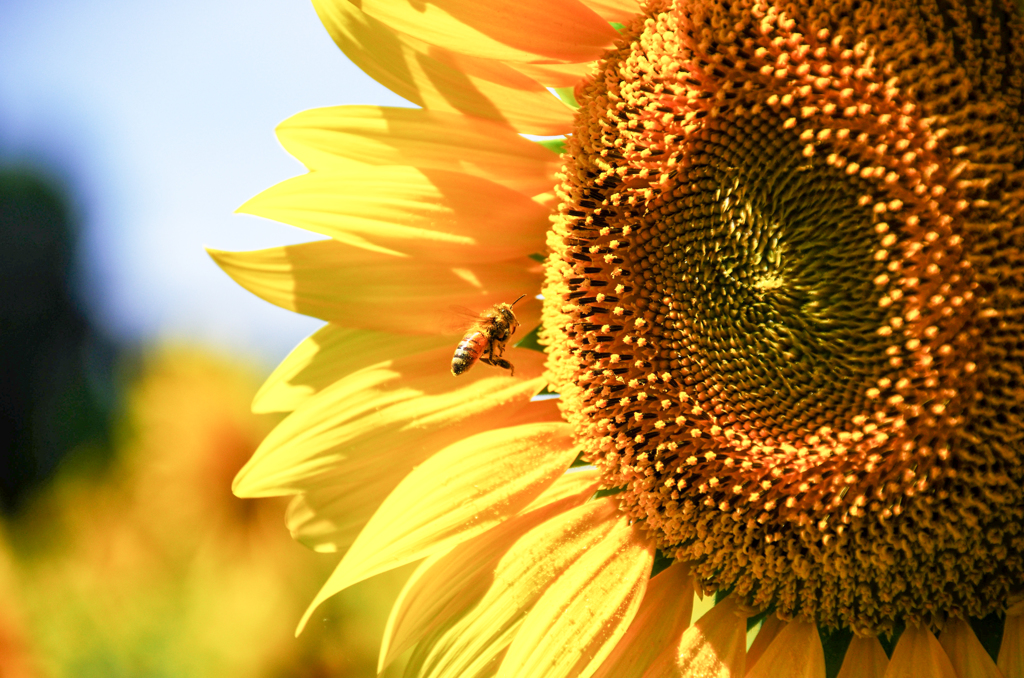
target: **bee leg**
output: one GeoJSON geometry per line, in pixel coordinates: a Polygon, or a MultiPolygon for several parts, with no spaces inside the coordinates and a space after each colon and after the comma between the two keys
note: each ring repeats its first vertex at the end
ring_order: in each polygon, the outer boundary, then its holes
{"type": "Polygon", "coordinates": [[[496,358],[492,364],[495,366],[510,370],[510,376],[514,376],[514,366],[507,360],[500,358],[496,358]]]}
{"type": "Polygon", "coordinates": [[[491,357],[493,361],[491,364],[506,369],[510,370],[510,376],[514,376],[514,366],[507,360],[502,357],[506,346],[504,342],[498,343],[496,342],[492,342],[491,347],[491,357]]]}
{"type": "Polygon", "coordinates": [[[495,359],[501,359],[494,356],[494,343],[492,342],[488,344],[486,355],[482,354],[478,361],[492,366],[496,366],[495,359]]]}
{"type": "Polygon", "coordinates": [[[488,354],[491,360],[495,360],[500,359],[503,351],[503,346],[500,341],[496,341],[492,339],[488,346],[488,354]]]}
{"type": "Polygon", "coordinates": [[[479,360],[485,364],[510,370],[510,376],[514,376],[514,366],[508,361],[502,358],[500,348],[497,355],[495,355],[495,346],[493,342],[489,347],[488,352],[486,356],[481,356],[479,360]]]}

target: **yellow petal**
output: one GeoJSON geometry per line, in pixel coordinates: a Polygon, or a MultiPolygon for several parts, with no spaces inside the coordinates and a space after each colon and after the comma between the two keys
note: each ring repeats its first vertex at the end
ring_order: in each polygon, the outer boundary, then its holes
{"type": "Polygon", "coordinates": [[[286,515],[286,524],[296,540],[321,553],[334,553],[343,551],[349,547],[380,505],[419,461],[457,439],[471,435],[483,430],[526,423],[560,421],[560,413],[549,403],[531,403],[514,410],[507,407],[497,409],[452,428],[433,430],[426,428],[416,430],[414,434],[399,433],[392,436],[388,451],[370,451],[371,462],[346,476],[338,478],[322,487],[309,489],[293,498],[286,515]],[[386,469],[374,468],[372,458],[388,464],[386,469]]]}
{"type": "Polygon", "coordinates": [[[498,525],[526,506],[566,470],[578,454],[567,423],[544,423],[519,426],[480,433],[441,450],[411,472],[383,502],[313,601],[300,623],[300,630],[318,605],[341,590],[372,576],[451,548],[498,525]]]}
{"type": "Polygon", "coordinates": [[[783,627],[784,623],[774,614],[768,614],[762,622],[757,635],[747,652],[746,659],[746,665],[748,673],[752,669],[779,632],[783,627]]]}
{"type": "Polygon", "coordinates": [[[528,141],[505,126],[483,119],[449,112],[418,109],[369,106],[341,106],[308,110],[287,119],[277,127],[277,135],[285,149],[312,170],[331,170],[344,168],[354,162],[375,165],[406,165],[418,168],[459,172],[483,178],[529,195],[552,191],[554,175],[561,163],[557,155],[538,144],[528,141]]]}
{"type": "MultiPolygon", "coordinates": [[[[323,487],[397,481],[414,466],[438,450],[471,434],[503,425],[501,420],[526,406],[530,398],[543,387],[543,379],[526,380],[508,377],[495,370],[474,370],[456,379],[448,372],[449,350],[442,349],[382,362],[349,375],[317,394],[275,427],[236,477],[233,489],[238,496],[253,497],[300,493],[323,487]]],[[[542,369],[543,353],[522,350],[523,356],[534,355],[533,371],[542,369]]]]}
{"type": "Polygon", "coordinates": [[[345,550],[352,544],[380,505],[400,481],[399,475],[390,475],[385,479],[353,486],[348,483],[313,490],[294,496],[286,511],[285,522],[294,539],[319,553],[335,553],[345,550]]]}
{"type": "Polygon", "coordinates": [[[428,559],[411,576],[391,611],[381,648],[379,672],[397,656],[453,618],[461,616],[486,593],[493,579],[496,565],[516,541],[532,529],[586,501],[597,488],[598,474],[594,469],[566,473],[519,514],[479,537],[460,544],[449,552],[428,559]]]}
{"type": "Polygon", "coordinates": [[[738,596],[729,596],[711,609],[684,632],[679,648],[677,663],[679,678],[734,678],[744,675],[745,667],[746,609],[742,606],[738,596]]]}
{"type": "Polygon", "coordinates": [[[516,316],[524,327],[533,327],[539,322],[540,302],[532,296],[540,285],[540,271],[521,262],[473,264],[456,267],[415,259],[389,256],[326,240],[247,252],[208,251],[218,265],[241,286],[267,301],[286,309],[350,327],[402,334],[443,334],[452,317],[452,304],[483,312],[499,302],[510,303],[523,294],[529,295],[515,307],[516,316]]]}
{"type": "Polygon", "coordinates": [[[494,675],[495,668],[520,628],[527,613],[546,590],[574,563],[608,536],[610,530],[620,515],[614,498],[606,498],[582,505],[542,524],[526,533],[506,552],[494,569],[491,583],[483,598],[457,619],[450,621],[417,645],[406,667],[406,675],[414,675],[418,678],[481,678],[494,675]]]}
{"type": "Polygon", "coordinates": [[[254,397],[252,408],[254,413],[284,412],[294,410],[311,397],[339,379],[362,368],[382,361],[449,345],[450,339],[433,336],[411,335],[406,336],[374,331],[349,329],[329,324],[300,343],[280,364],[268,378],[254,397]]]}
{"type": "Polygon", "coordinates": [[[746,675],[750,678],[773,678],[778,675],[788,678],[825,678],[825,664],[824,653],[818,631],[817,626],[808,622],[796,620],[788,623],[780,630],[758,661],[746,675]]]}
{"type": "Polygon", "coordinates": [[[716,596],[711,594],[705,595],[699,581],[694,579],[694,590],[693,611],[691,615],[691,624],[695,623],[716,606],[716,596]]]}
{"type": "Polygon", "coordinates": [[[547,678],[590,677],[613,650],[627,630],[641,603],[648,581],[655,550],[654,542],[626,517],[622,517],[608,528],[605,537],[567,570],[551,585],[530,612],[507,653],[498,672],[498,678],[543,676],[547,678]]]}
{"type": "MultiPolygon", "coordinates": [[[[552,399],[544,396],[539,397],[535,396],[522,407],[513,410],[509,410],[508,415],[492,428],[511,426],[526,423],[564,421],[559,408],[557,398],[552,399]]],[[[587,467],[576,467],[580,470],[587,467]]]]}
{"type": "Polygon", "coordinates": [[[883,678],[957,678],[953,667],[939,642],[929,630],[915,625],[908,625],[897,643],[883,678]]]}
{"type": "MultiPolygon", "coordinates": [[[[578,0],[529,0],[481,2],[470,0],[433,0],[426,2],[407,2],[391,0],[359,0],[359,6],[366,14],[379,20],[394,30],[432,45],[470,56],[503,61],[534,62],[566,61],[571,62],[588,61],[598,58],[618,36],[610,26],[578,0]]],[[[339,4],[349,0],[330,0],[339,4]]]]}
{"type": "Polygon", "coordinates": [[[889,663],[889,659],[877,637],[854,637],[849,645],[837,678],[883,678],[889,663]]]}
{"type": "Polygon", "coordinates": [[[400,254],[450,262],[493,262],[543,251],[550,210],[521,193],[485,179],[457,172],[392,165],[378,166],[351,164],[295,177],[269,188],[240,207],[238,211],[279,221],[328,236],[344,243],[384,253],[400,254]]]}
{"type": "Polygon", "coordinates": [[[520,511],[519,515],[525,515],[539,509],[548,507],[565,499],[571,499],[574,507],[592,498],[597,491],[600,475],[596,468],[591,466],[576,466],[568,469],[553,483],[529,504],[520,511]]]}
{"type": "Polygon", "coordinates": [[[514,68],[518,71],[541,83],[547,87],[561,88],[574,86],[594,70],[594,62],[586,62],[584,63],[556,64],[515,64],[514,68]]]}
{"type": "Polygon", "coordinates": [[[687,567],[680,563],[675,563],[652,579],[649,584],[640,607],[630,626],[613,651],[596,672],[594,678],[644,678],[652,667],[661,666],[675,668],[679,644],[682,634],[689,625],[693,604],[692,577],[687,567]]]}
{"type": "Polygon", "coordinates": [[[628,22],[632,17],[641,12],[639,5],[635,0],[583,0],[584,3],[593,11],[606,20],[624,23],[628,22]]]}
{"type": "Polygon", "coordinates": [[[958,678],[1005,678],[978,639],[969,625],[965,620],[953,618],[948,620],[939,637],[939,641],[951,663],[958,678]]]}
{"type": "Polygon", "coordinates": [[[1018,614],[1007,614],[999,652],[997,665],[1006,678],[1024,678],[1024,615],[1018,614]]]}
{"type": "Polygon", "coordinates": [[[561,103],[540,84],[503,63],[456,54],[395,33],[384,24],[361,11],[352,3],[339,0],[313,0],[316,11],[337,45],[361,70],[402,97],[424,108],[458,112],[502,123],[520,132],[544,135],[558,135],[571,131],[572,111],[561,103]]]}

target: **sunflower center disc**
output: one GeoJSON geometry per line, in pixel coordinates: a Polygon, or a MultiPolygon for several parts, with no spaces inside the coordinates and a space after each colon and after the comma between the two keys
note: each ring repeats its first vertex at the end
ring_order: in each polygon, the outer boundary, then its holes
{"type": "Polygon", "coordinates": [[[1024,181],[1021,113],[1022,31],[1011,4],[975,7],[975,21],[927,2],[890,3],[885,9],[850,3],[687,2],[655,2],[576,94],[582,106],[569,144],[547,271],[543,338],[550,349],[549,373],[588,457],[621,492],[622,509],[642,522],[665,552],[689,562],[710,588],[732,589],[758,606],[868,633],[891,629],[894,621],[982,615],[1003,607],[1024,581],[1022,418],[1024,395],[1024,256],[1021,251],[1024,181]]]}

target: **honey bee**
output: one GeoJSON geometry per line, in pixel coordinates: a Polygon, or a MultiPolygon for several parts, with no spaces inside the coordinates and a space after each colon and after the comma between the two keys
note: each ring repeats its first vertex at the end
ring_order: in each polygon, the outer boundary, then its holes
{"type": "Polygon", "coordinates": [[[499,303],[477,317],[475,321],[465,334],[455,350],[451,365],[451,371],[454,376],[458,376],[469,370],[478,361],[510,370],[510,374],[514,377],[514,366],[502,357],[507,343],[520,324],[511,308],[526,295],[522,295],[512,303],[499,303]]]}

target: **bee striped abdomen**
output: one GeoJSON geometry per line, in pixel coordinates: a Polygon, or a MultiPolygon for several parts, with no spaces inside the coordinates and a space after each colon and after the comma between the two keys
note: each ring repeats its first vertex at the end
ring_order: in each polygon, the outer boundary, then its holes
{"type": "Polygon", "coordinates": [[[455,350],[451,365],[451,371],[453,375],[458,376],[469,370],[480,357],[490,341],[482,332],[474,330],[466,334],[455,350]]]}

